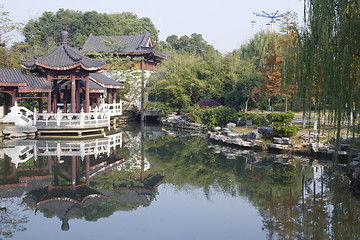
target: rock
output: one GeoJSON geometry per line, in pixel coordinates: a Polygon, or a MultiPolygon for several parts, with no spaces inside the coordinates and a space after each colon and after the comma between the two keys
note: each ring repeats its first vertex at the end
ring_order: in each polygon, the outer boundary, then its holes
{"type": "Polygon", "coordinates": [[[268,144],[267,147],[268,149],[279,150],[287,150],[289,149],[289,145],[275,144],[268,144]]]}
{"type": "Polygon", "coordinates": [[[330,144],[333,145],[336,143],[336,138],[334,137],[332,137],[329,141],[330,144]]]}
{"type": "Polygon", "coordinates": [[[274,137],[273,140],[274,143],[277,144],[290,145],[291,143],[290,139],[286,137],[278,138],[280,137],[274,137]]]}
{"type": "Polygon", "coordinates": [[[265,137],[263,138],[271,138],[272,136],[273,129],[269,127],[261,127],[259,128],[258,129],[258,133],[262,135],[263,136],[265,137]]]}
{"type": "MultiPolygon", "coordinates": [[[[355,160],[354,159],[351,163],[350,161],[350,166],[354,167],[358,166],[360,162],[355,160]]],[[[354,178],[354,173],[353,176],[354,178]]]]}
{"type": "Polygon", "coordinates": [[[242,137],[245,141],[252,141],[260,138],[263,136],[259,133],[255,132],[249,132],[251,133],[243,134],[242,137]]]}
{"type": "Polygon", "coordinates": [[[18,132],[12,132],[9,136],[10,139],[25,139],[27,138],[27,134],[26,133],[18,132]]]}
{"type": "Polygon", "coordinates": [[[309,150],[312,152],[318,152],[322,150],[326,150],[326,146],[324,144],[317,142],[313,143],[310,143],[309,146],[309,150]]]}
{"type": "Polygon", "coordinates": [[[227,128],[231,129],[236,127],[236,124],[235,123],[229,122],[230,123],[226,124],[226,128],[227,128]]]}
{"type": "Polygon", "coordinates": [[[216,132],[221,130],[221,127],[214,127],[212,131],[216,132]]]}

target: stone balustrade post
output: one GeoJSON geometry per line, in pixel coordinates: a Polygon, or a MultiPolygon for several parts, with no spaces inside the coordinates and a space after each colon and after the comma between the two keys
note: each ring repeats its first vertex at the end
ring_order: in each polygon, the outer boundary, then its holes
{"type": "Polygon", "coordinates": [[[80,114],[80,126],[83,126],[81,127],[85,126],[85,119],[84,110],[82,107],[80,114]]]}
{"type": "Polygon", "coordinates": [[[37,111],[36,107],[34,107],[33,114],[33,126],[36,126],[37,122],[37,111]]]}

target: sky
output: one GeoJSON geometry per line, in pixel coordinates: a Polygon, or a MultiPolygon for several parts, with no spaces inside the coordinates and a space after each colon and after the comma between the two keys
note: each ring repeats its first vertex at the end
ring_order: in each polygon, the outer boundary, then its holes
{"type": "Polygon", "coordinates": [[[256,32],[267,29],[266,23],[270,20],[262,17],[256,17],[254,13],[261,13],[264,11],[269,14],[279,11],[280,14],[289,11],[296,12],[299,16],[300,24],[303,14],[303,0],[216,0],[184,0],[180,1],[160,0],[71,0],[0,0],[0,4],[4,5],[2,10],[10,13],[10,18],[15,22],[27,23],[31,19],[35,19],[41,16],[43,12],[47,11],[54,12],[61,8],[85,12],[94,10],[100,13],[112,13],[131,12],[136,14],[139,18],[146,17],[150,18],[155,26],[159,31],[159,39],[165,41],[167,37],[174,34],[178,36],[188,35],[189,36],[193,33],[202,34],[203,38],[221,52],[226,53],[238,48],[249,40],[256,32]],[[251,21],[256,21],[255,27],[251,27],[251,21]]]}

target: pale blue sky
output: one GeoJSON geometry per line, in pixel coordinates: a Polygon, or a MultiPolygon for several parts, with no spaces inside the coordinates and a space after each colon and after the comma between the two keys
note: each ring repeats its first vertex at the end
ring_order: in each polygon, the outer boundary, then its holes
{"type": "Polygon", "coordinates": [[[3,10],[10,12],[10,16],[14,21],[26,23],[29,19],[41,16],[44,11],[56,12],[60,8],[83,11],[82,12],[94,10],[101,13],[133,12],[140,17],[149,17],[160,32],[159,34],[160,40],[166,40],[166,37],[174,34],[178,36],[187,35],[194,33],[202,34],[205,40],[221,52],[228,52],[238,48],[250,38],[255,33],[262,29],[266,29],[268,20],[264,18],[256,17],[252,12],[260,12],[264,11],[270,14],[276,12],[278,9],[280,13],[288,11],[296,12],[302,19],[303,11],[303,0],[255,0],[251,1],[235,0],[184,0],[180,1],[160,0],[129,0],[125,1],[121,0],[32,0],[28,1],[22,0],[0,0],[0,3],[4,6],[3,10]],[[256,25],[253,29],[249,23],[253,20],[257,21],[256,25]]]}

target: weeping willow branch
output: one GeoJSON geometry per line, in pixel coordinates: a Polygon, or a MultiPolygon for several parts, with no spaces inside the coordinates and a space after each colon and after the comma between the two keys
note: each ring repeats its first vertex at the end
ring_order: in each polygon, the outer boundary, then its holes
{"type": "Polygon", "coordinates": [[[288,68],[289,74],[294,74],[293,82],[298,88],[297,92],[300,98],[303,99],[303,109],[310,114],[311,109],[316,109],[317,119],[321,119],[327,117],[330,124],[336,132],[337,140],[339,140],[341,130],[344,129],[351,131],[353,136],[357,136],[359,132],[359,110],[360,103],[359,94],[360,66],[360,32],[359,28],[360,22],[360,12],[358,0],[305,0],[305,14],[304,18],[305,26],[298,31],[298,36],[293,45],[297,49],[296,68],[288,68]]]}

